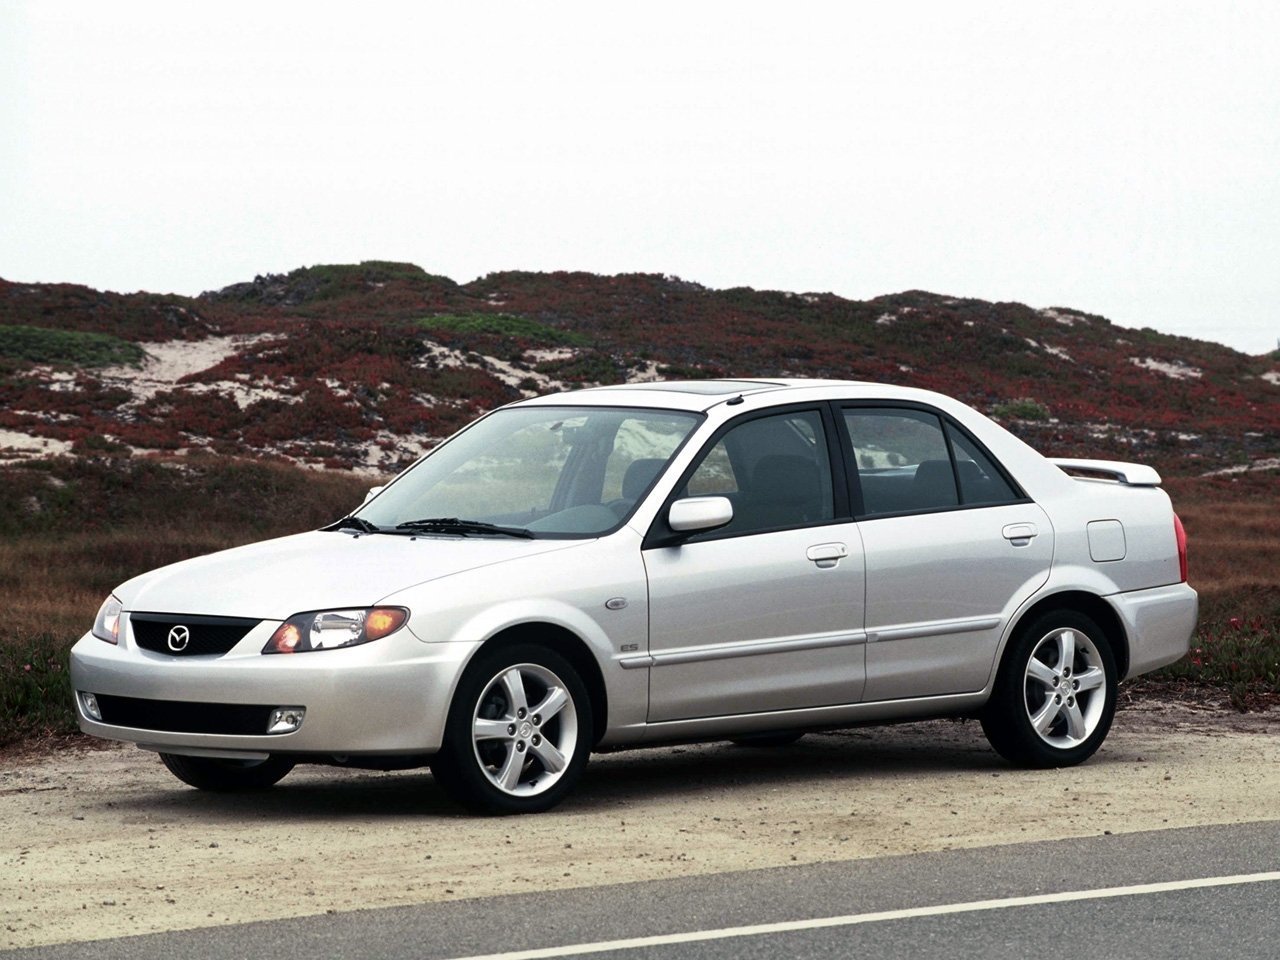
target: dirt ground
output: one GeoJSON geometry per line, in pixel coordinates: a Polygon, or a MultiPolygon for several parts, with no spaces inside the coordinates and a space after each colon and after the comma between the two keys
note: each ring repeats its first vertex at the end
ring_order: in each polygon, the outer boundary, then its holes
{"type": "Polygon", "coordinates": [[[1013,771],[989,750],[977,724],[945,721],[810,735],[791,748],[766,750],[717,744],[627,752],[594,757],[577,792],[557,810],[541,816],[491,819],[469,817],[448,803],[425,772],[380,774],[301,766],[269,793],[239,796],[204,795],[173,780],[154,755],[131,747],[69,748],[0,759],[0,949],[348,910],[924,851],[1197,825],[1280,819],[1280,711],[1244,716],[1180,704],[1147,702],[1122,711],[1103,750],[1082,768],[1050,771],[1013,771]]]}

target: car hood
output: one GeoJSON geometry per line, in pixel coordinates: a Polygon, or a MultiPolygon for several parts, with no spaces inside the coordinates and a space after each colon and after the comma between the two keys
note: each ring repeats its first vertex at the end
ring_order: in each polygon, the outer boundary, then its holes
{"type": "Polygon", "coordinates": [[[240,547],[172,564],[129,580],[114,592],[126,610],[283,620],[299,612],[374,605],[384,597],[420,583],[506,561],[570,548],[583,541],[431,536],[371,535],[315,531],[240,547]]]}

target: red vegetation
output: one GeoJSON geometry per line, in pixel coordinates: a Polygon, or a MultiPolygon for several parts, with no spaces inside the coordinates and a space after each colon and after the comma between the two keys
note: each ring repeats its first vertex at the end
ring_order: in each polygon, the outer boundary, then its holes
{"type": "Polygon", "coordinates": [[[438,439],[482,411],[522,395],[485,367],[484,355],[531,370],[521,387],[536,388],[538,374],[570,384],[620,381],[650,362],[666,376],[804,376],[879,380],[939,390],[988,411],[1014,398],[1030,398],[1048,407],[1052,420],[1010,425],[1046,454],[1118,457],[1152,462],[1166,472],[1188,474],[1280,454],[1280,387],[1261,378],[1277,364],[1211,343],[1116,327],[1103,318],[1063,308],[1043,312],[1018,304],[951,298],[914,291],[858,302],[827,294],[794,294],[742,288],[718,291],[660,275],[498,272],[463,286],[408,265],[371,262],[353,266],[316,267],[265,277],[196,298],[106,294],[68,285],[0,284],[0,322],[105,332],[138,342],[253,333],[274,335],[140,405],[82,371],[71,381],[51,385],[47,374],[20,370],[0,378],[0,427],[65,439],[100,433],[151,450],[206,445],[216,450],[264,451],[340,463],[355,460],[380,432],[438,439]],[[420,325],[425,318],[445,315],[519,318],[526,327],[478,332],[420,325]],[[431,340],[469,356],[468,365],[440,367],[429,352],[431,340]],[[583,343],[568,357],[538,361],[529,351],[566,342],[583,343]],[[1133,360],[1185,367],[1199,374],[1174,377],[1133,360]],[[272,391],[237,403],[232,385],[272,391]]]}

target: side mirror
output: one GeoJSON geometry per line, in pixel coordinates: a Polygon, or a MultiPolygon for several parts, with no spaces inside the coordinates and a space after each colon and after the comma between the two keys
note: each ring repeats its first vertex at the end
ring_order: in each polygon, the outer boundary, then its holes
{"type": "Polygon", "coordinates": [[[721,496],[683,498],[672,503],[668,512],[668,524],[672,530],[681,533],[687,533],[714,529],[728,524],[733,518],[733,506],[730,500],[721,496]]]}
{"type": "Polygon", "coordinates": [[[385,489],[385,485],[383,486],[375,486],[369,489],[365,495],[362,505],[367,503],[379,494],[385,489]]]}

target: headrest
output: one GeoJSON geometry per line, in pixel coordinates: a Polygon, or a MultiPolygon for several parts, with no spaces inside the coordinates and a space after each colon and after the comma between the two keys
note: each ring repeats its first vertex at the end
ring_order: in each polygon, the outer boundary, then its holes
{"type": "Polygon", "coordinates": [[[621,495],[623,499],[634,501],[640,497],[652,482],[662,468],[666,461],[658,458],[641,458],[633,461],[628,467],[624,475],[621,487],[621,495]]]}

